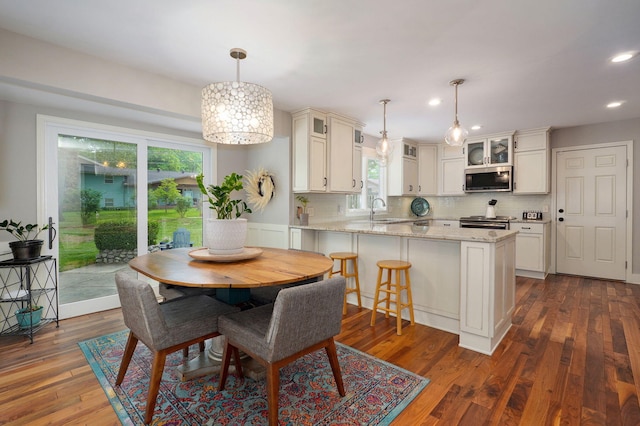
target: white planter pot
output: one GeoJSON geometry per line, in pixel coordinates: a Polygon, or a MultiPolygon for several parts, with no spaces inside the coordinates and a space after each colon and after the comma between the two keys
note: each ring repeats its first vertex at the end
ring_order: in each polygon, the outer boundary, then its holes
{"type": "Polygon", "coordinates": [[[207,219],[205,230],[205,244],[210,254],[219,255],[242,253],[247,235],[247,219],[241,218],[236,219],[207,219]]]}

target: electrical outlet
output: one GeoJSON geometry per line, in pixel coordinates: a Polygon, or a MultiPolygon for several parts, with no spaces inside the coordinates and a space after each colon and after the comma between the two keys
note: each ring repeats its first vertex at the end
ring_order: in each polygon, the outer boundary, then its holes
{"type": "Polygon", "coordinates": [[[547,205],[543,205],[542,210],[543,213],[548,213],[549,211],[549,206],[547,205]]]}
{"type": "Polygon", "coordinates": [[[337,207],[337,212],[338,214],[342,214],[342,208],[341,204],[338,204],[337,207]]]}
{"type": "Polygon", "coordinates": [[[309,215],[309,217],[313,217],[314,215],[314,209],[313,207],[309,207],[308,206],[307,211],[309,215]]]}

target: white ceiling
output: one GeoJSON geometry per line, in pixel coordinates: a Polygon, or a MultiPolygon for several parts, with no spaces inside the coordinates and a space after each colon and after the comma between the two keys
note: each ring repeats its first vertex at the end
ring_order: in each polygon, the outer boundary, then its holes
{"type": "Polygon", "coordinates": [[[382,107],[377,101],[388,97],[387,128],[390,138],[406,137],[421,141],[440,141],[453,120],[453,90],[448,81],[465,77],[466,83],[459,88],[459,118],[463,126],[483,125],[478,134],[550,126],[555,128],[640,117],[640,56],[620,65],[608,62],[614,54],[624,51],[640,51],[640,0],[331,0],[27,0],[0,0],[0,28],[164,75],[199,86],[215,81],[235,80],[235,61],[229,57],[230,48],[241,47],[248,51],[248,58],[241,63],[241,80],[260,84],[272,90],[275,107],[289,112],[311,106],[355,117],[366,123],[365,133],[377,135],[382,128],[382,107]],[[607,109],[604,105],[613,100],[625,101],[619,109],[607,109]],[[434,96],[444,100],[439,107],[429,107],[426,102],[434,96]]]}

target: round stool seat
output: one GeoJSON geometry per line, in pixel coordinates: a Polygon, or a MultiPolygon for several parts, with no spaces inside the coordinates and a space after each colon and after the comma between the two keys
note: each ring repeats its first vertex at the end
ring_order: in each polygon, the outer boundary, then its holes
{"type": "Polygon", "coordinates": [[[332,259],[343,260],[353,259],[357,258],[357,254],[352,252],[333,252],[335,253],[330,253],[329,256],[332,259]]]}
{"type": "Polygon", "coordinates": [[[411,263],[409,262],[397,260],[381,260],[377,262],[377,266],[381,268],[396,270],[405,270],[411,268],[411,263]]]}

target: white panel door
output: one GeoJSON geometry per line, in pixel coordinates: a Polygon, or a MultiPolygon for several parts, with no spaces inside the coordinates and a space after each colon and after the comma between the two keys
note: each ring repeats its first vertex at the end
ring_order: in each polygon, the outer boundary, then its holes
{"type": "Polygon", "coordinates": [[[621,280],[625,280],[626,238],[626,146],[619,146],[571,151],[560,151],[556,153],[557,176],[556,200],[557,212],[557,272],[570,274],[621,280]]]}

